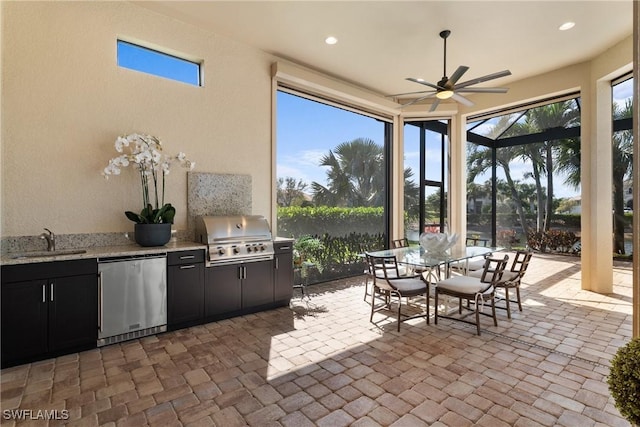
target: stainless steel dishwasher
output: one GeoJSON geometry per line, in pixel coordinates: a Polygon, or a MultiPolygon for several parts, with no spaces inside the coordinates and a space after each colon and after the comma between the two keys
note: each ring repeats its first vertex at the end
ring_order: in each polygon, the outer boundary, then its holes
{"type": "Polygon", "coordinates": [[[97,346],[102,346],[166,331],[167,317],[166,253],[161,254],[105,258],[98,259],[99,291],[99,325],[97,346]]]}

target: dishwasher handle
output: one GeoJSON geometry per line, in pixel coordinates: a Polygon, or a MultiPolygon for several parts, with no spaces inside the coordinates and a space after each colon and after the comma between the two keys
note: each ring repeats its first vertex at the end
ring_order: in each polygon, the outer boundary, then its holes
{"type": "Polygon", "coordinates": [[[103,289],[102,276],[102,272],[99,272],[98,275],[98,330],[102,332],[103,318],[103,289]]]}
{"type": "Polygon", "coordinates": [[[159,258],[167,258],[167,252],[163,252],[161,253],[147,254],[118,256],[112,257],[98,258],[98,264],[103,264],[117,262],[132,260],[141,260],[159,258]]]}

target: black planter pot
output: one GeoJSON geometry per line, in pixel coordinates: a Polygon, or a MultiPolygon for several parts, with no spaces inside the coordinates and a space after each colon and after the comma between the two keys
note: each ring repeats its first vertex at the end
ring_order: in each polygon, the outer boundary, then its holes
{"type": "Polygon", "coordinates": [[[159,224],[135,224],[135,240],[139,245],[147,247],[162,246],[169,242],[171,238],[171,223],[161,223],[159,224]]]}

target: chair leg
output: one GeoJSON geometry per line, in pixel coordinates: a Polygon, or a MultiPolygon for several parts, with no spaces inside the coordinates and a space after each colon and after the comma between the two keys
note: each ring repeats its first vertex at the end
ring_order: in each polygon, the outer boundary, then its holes
{"type": "Polygon", "coordinates": [[[430,314],[429,297],[430,293],[429,284],[428,282],[426,285],[425,301],[426,317],[426,322],[428,326],[430,323],[430,314]]]}
{"type": "Polygon", "coordinates": [[[398,303],[397,322],[397,331],[400,332],[401,316],[401,311],[402,297],[400,296],[398,296],[398,303]]]}
{"type": "Polygon", "coordinates": [[[368,295],[369,295],[368,291],[369,283],[369,277],[366,277],[364,291],[364,296],[363,300],[366,301],[368,295]]]}
{"type": "Polygon", "coordinates": [[[511,319],[510,300],[509,292],[509,288],[505,286],[504,288],[505,296],[505,301],[508,319],[511,319]]]}
{"type": "Polygon", "coordinates": [[[375,289],[375,285],[374,285],[371,292],[371,307],[370,322],[372,322],[374,312],[375,298],[375,294],[376,290],[375,289]]]}
{"type": "Polygon", "coordinates": [[[476,294],[475,305],[475,316],[477,331],[477,335],[479,336],[481,335],[480,326],[480,320],[479,307],[480,305],[477,300],[477,296],[476,294]]]}
{"type": "Polygon", "coordinates": [[[435,304],[434,311],[434,322],[436,326],[438,323],[438,308],[439,304],[438,302],[439,294],[437,286],[435,289],[434,304],[435,304]]]}
{"type": "Polygon", "coordinates": [[[492,310],[492,314],[494,322],[494,326],[498,326],[497,318],[496,313],[495,301],[495,297],[496,296],[492,295],[491,300],[492,310]]]}
{"type": "Polygon", "coordinates": [[[517,302],[518,304],[519,311],[522,311],[521,299],[520,294],[520,288],[519,283],[518,283],[515,289],[516,289],[517,302]]]}

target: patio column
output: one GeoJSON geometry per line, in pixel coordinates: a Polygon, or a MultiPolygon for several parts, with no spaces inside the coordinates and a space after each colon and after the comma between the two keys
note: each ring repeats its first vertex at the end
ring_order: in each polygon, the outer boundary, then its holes
{"type": "Polygon", "coordinates": [[[590,78],[585,84],[581,93],[583,106],[589,106],[582,109],[581,146],[582,214],[581,235],[582,254],[581,259],[581,279],[582,289],[604,294],[612,292],[613,266],[612,254],[613,250],[612,235],[613,231],[612,202],[612,114],[611,84],[609,80],[590,78]]]}
{"type": "Polygon", "coordinates": [[[466,189],[466,119],[459,114],[456,114],[451,117],[450,132],[450,155],[449,160],[450,182],[448,194],[449,214],[449,232],[454,233],[458,233],[459,238],[456,246],[465,247],[467,228],[466,204],[467,206],[466,189]]]}
{"type": "Polygon", "coordinates": [[[404,145],[403,130],[404,123],[402,118],[399,114],[394,116],[393,121],[392,168],[392,174],[391,209],[392,213],[391,217],[389,241],[405,237],[404,222],[404,145]]]}

